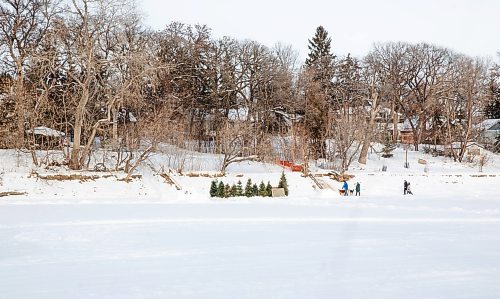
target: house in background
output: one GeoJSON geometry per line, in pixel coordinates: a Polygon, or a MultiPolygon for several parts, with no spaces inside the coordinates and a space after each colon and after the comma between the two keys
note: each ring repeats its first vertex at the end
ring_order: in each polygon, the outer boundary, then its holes
{"type": "Polygon", "coordinates": [[[405,144],[410,144],[410,145],[414,143],[414,133],[412,128],[412,124],[415,128],[417,125],[418,119],[416,118],[412,118],[414,119],[407,119],[402,123],[398,124],[399,136],[400,143],[405,144]]]}
{"type": "Polygon", "coordinates": [[[26,134],[28,138],[36,149],[54,149],[62,146],[65,140],[66,133],[44,126],[40,126],[29,130],[26,130],[26,134]]]}
{"type": "MultiPolygon", "coordinates": [[[[399,140],[400,136],[400,132],[403,124],[404,119],[403,119],[401,114],[397,112],[393,112],[390,108],[382,108],[377,111],[375,119],[376,133],[380,140],[384,140],[388,139],[393,140],[399,140]],[[393,127],[396,123],[396,129],[393,127]]],[[[370,109],[369,107],[365,109],[370,109]]]]}
{"type": "MultiPolygon", "coordinates": [[[[475,142],[468,142],[465,146],[465,152],[464,156],[471,157],[480,156],[485,154],[486,152],[485,147],[475,142]]],[[[452,151],[454,151],[458,155],[462,147],[463,143],[459,142],[454,142],[444,147],[444,151],[445,155],[449,157],[453,156],[452,151]]]]}
{"type": "Polygon", "coordinates": [[[481,134],[480,141],[485,144],[487,145],[491,145],[495,143],[497,139],[496,139],[500,134],[500,119],[486,119],[488,120],[484,120],[479,126],[480,131],[481,129],[481,134]]]}

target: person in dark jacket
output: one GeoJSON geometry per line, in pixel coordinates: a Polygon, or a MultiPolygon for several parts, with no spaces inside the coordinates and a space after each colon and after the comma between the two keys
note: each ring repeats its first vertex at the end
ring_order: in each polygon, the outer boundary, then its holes
{"type": "Polygon", "coordinates": [[[405,180],[404,181],[404,195],[408,194],[407,193],[407,191],[409,183],[405,180]]]}
{"type": "Polygon", "coordinates": [[[356,192],[356,196],[360,196],[360,184],[361,183],[357,182],[355,188],[356,192]]]}
{"type": "Polygon", "coordinates": [[[348,188],[348,183],[344,180],[343,186],[344,192],[344,196],[348,196],[349,189],[348,188]]]}

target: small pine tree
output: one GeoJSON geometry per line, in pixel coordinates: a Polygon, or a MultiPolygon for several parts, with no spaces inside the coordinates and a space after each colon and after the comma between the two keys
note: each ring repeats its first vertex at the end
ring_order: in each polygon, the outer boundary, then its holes
{"type": "Polygon", "coordinates": [[[269,181],[268,182],[266,188],[267,196],[270,197],[272,196],[272,187],[269,181]]]}
{"type": "Polygon", "coordinates": [[[259,194],[259,189],[257,185],[258,184],[253,184],[252,189],[252,196],[258,196],[259,194]]]}
{"type": "Polygon", "coordinates": [[[240,181],[238,181],[236,185],[236,192],[235,196],[243,196],[243,191],[242,182],[240,181]]]}
{"type": "Polygon", "coordinates": [[[215,180],[214,179],[211,183],[210,192],[210,196],[213,197],[217,196],[218,187],[217,185],[217,181],[215,180]]]}
{"type": "Polygon", "coordinates": [[[245,193],[244,193],[246,197],[250,197],[253,196],[252,186],[252,182],[250,178],[247,181],[245,188],[245,193]]]}
{"type": "Polygon", "coordinates": [[[231,197],[231,186],[228,184],[227,183],[224,187],[224,197],[227,198],[231,197]]]}
{"type": "Polygon", "coordinates": [[[393,155],[392,150],[393,152],[396,147],[394,143],[393,145],[391,138],[387,137],[384,143],[384,147],[382,150],[382,157],[387,158],[393,157],[393,155]]]}
{"type": "Polygon", "coordinates": [[[237,196],[237,188],[235,184],[233,184],[230,189],[230,193],[231,197],[233,197],[237,196]]]}
{"type": "Polygon", "coordinates": [[[268,196],[267,193],[266,186],[262,180],[259,186],[259,196],[263,197],[267,197],[268,196]]]}
{"type": "Polygon", "coordinates": [[[217,197],[222,197],[220,198],[224,197],[225,191],[225,186],[223,182],[221,181],[218,186],[217,191],[217,197]]]}
{"type": "Polygon", "coordinates": [[[283,188],[286,196],[288,196],[288,186],[286,177],[284,172],[282,172],[278,186],[278,188],[283,188]]]}

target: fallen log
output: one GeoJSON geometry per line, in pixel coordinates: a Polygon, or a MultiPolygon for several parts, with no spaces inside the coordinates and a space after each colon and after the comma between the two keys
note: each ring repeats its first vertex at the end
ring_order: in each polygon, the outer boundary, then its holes
{"type": "Polygon", "coordinates": [[[26,192],[12,191],[8,191],[6,192],[0,192],[0,197],[3,197],[17,195],[24,195],[28,193],[26,192]]]}

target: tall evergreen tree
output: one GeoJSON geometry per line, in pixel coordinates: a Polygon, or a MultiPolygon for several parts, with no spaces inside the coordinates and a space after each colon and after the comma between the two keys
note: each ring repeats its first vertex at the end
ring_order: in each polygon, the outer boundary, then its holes
{"type": "Polygon", "coordinates": [[[334,104],[345,108],[350,107],[354,107],[362,105],[362,100],[367,99],[364,93],[359,91],[364,91],[363,86],[360,86],[361,84],[362,69],[358,60],[352,57],[349,53],[346,58],[339,61],[336,74],[334,88],[335,89],[334,104]]]}
{"type": "Polygon", "coordinates": [[[319,81],[322,87],[325,91],[330,92],[332,81],[334,74],[334,67],[333,62],[336,57],[331,52],[331,39],[328,35],[328,33],[323,26],[318,26],[314,36],[311,40],[310,38],[308,47],[309,51],[308,57],[305,62],[307,68],[313,72],[315,81],[319,81]]]}
{"type": "Polygon", "coordinates": [[[490,94],[490,100],[487,104],[484,110],[484,113],[487,118],[492,119],[500,119],[500,86],[493,81],[490,84],[489,92],[490,94]]]}
{"type": "Polygon", "coordinates": [[[330,67],[333,60],[335,56],[331,54],[331,39],[328,35],[328,33],[322,25],[317,27],[315,34],[313,38],[308,40],[309,44],[308,46],[309,52],[308,57],[305,62],[308,67],[311,67],[316,65],[321,64],[326,67],[330,67]]]}
{"type": "Polygon", "coordinates": [[[325,157],[326,151],[325,141],[326,139],[326,129],[328,116],[329,106],[334,97],[333,86],[333,79],[335,71],[333,62],[335,57],[331,52],[331,39],[323,26],[318,26],[313,38],[309,40],[309,52],[308,57],[305,62],[307,77],[309,81],[306,88],[305,95],[306,104],[305,113],[305,120],[311,145],[315,154],[319,157],[325,157]]]}

